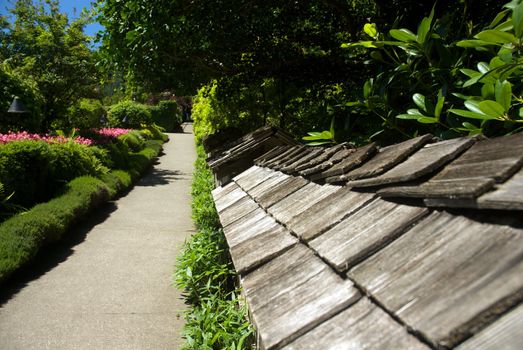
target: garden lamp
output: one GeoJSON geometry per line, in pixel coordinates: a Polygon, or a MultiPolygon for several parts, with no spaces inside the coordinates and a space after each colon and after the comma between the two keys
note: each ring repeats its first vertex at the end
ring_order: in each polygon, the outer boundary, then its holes
{"type": "Polygon", "coordinates": [[[127,125],[128,121],[128,117],[126,116],[122,119],[122,123],[126,125],[127,125]]]}
{"type": "Polygon", "coordinates": [[[8,113],[18,114],[22,114],[29,113],[29,111],[21,101],[18,97],[15,96],[13,100],[9,109],[8,108],[8,113]]]}
{"type": "Polygon", "coordinates": [[[102,125],[105,125],[107,123],[107,119],[106,119],[105,115],[102,114],[99,120],[102,125]]]}

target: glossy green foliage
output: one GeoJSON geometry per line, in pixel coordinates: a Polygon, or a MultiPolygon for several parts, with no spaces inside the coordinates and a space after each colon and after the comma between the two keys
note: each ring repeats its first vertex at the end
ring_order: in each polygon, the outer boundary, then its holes
{"type": "Polygon", "coordinates": [[[444,139],[461,135],[482,133],[491,136],[516,132],[522,130],[523,119],[520,115],[523,71],[520,25],[523,21],[518,13],[523,10],[523,3],[517,0],[506,5],[506,9],[497,14],[487,27],[471,35],[470,39],[460,40],[450,35],[448,26],[443,19],[435,19],[434,10],[420,22],[416,32],[405,29],[392,29],[382,34],[375,25],[370,24],[363,30],[369,39],[343,46],[351,50],[368,49],[374,62],[385,69],[367,82],[363,88],[363,99],[358,103],[383,119],[383,133],[392,130],[407,137],[430,131],[444,139]],[[417,120],[417,125],[408,120],[417,120]]]}

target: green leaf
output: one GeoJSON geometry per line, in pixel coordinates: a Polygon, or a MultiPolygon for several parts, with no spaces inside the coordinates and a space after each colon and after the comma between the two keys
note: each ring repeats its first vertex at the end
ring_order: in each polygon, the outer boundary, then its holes
{"type": "Polygon", "coordinates": [[[495,91],[494,84],[490,83],[484,83],[481,89],[483,99],[490,99],[494,97],[495,95],[495,91]]]}
{"type": "Polygon", "coordinates": [[[397,40],[404,42],[413,42],[417,41],[417,39],[416,35],[407,29],[393,29],[389,31],[390,35],[397,40]]]}
{"type": "Polygon", "coordinates": [[[457,109],[449,109],[448,111],[457,115],[469,118],[476,119],[485,120],[496,119],[491,117],[484,114],[474,112],[465,110],[457,109]]]}
{"type": "Polygon", "coordinates": [[[482,40],[462,40],[456,43],[456,45],[460,47],[467,48],[475,48],[492,45],[498,45],[495,43],[482,40]]]}
{"type": "Polygon", "coordinates": [[[418,118],[417,121],[424,124],[431,124],[438,123],[438,119],[436,118],[423,116],[423,117],[418,118]]]}
{"type": "Polygon", "coordinates": [[[523,34],[523,2],[520,2],[513,10],[512,20],[515,34],[516,34],[516,37],[521,38],[523,34]]]}
{"type": "Polygon", "coordinates": [[[364,84],[363,90],[364,98],[367,99],[369,98],[372,88],[373,79],[368,79],[364,84]]]}
{"type": "Polygon", "coordinates": [[[523,108],[522,106],[519,110],[519,117],[522,118],[523,118],[523,108]]]}
{"type": "Polygon", "coordinates": [[[422,110],[426,112],[427,112],[427,109],[425,96],[422,95],[418,93],[415,93],[412,98],[415,104],[422,110]]]}
{"type": "Polygon", "coordinates": [[[360,41],[358,42],[349,44],[345,46],[342,43],[342,48],[355,47],[359,46],[367,48],[377,48],[373,41],[360,41]]]}
{"type": "Polygon", "coordinates": [[[495,101],[490,100],[486,100],[479,103],[479,107],[482,112],[486,115],[494,117],[494,119],[497,119],[503,117],[505,111],[502,105],[495,101]]]}
{"type": "Polygon", "coordinates": [[[471,78],[479,76],[481,76],[481,73],[471,69],[460,69],[461,72],[471,78]]]}
{"type": "Polygon", "coordinates": [[[510,108],[512,97],[512,84],[507,81],[506,80],[502,82],[498,80],[496,83],[495,90],[495,98],[498,103],[503,107],[504,111],[504,112],[508,112],[510,108]]]}
{"type": "Polygon", "coordinates": [[[470,100],[468,100],[464,102],[465,106],[471,111],[481,114],[483,114],[483,113],[479,106],[480,101],[470,100]]]}
{"type": "Polygon", "coordinates": [[[497,23],[500,23],[502,19],[506,16],[509,11],[508,10],[504,10],[500,12],[499,12],[490,24],[489,27],[492,28],[493,28],[499,24],[497,23]]]}
{"type": "Polygon", "coordinates": [[[479,62],[477,65],[477,67],[480,73],[484,74],[488,72],[490,69],[489,65],[485,62],[479,62]]]}
{"type": "Polygon", "coordinates": [[[434,113],[435,117],[439,119],[440,118],[443,107],[445,101],[445,97],[443,94],[442,89],[440,89],[438,93],[438,98],[435,109],[434,113]]]}
{"type": "Polygon", "coordinates": [[[418,28],[417,35],[417,42],[422,45],[425,41],[428,33],[429,33],[433,18],[434,14],[434,7],[433,7],[429,16],[424,18],[423,19],[420,24],[418,28]]]}
{"type": "Polygon", "coordinates": [[[498,44],[515,43],[517,43],[517,40],[515,36],[510,33],[504,32],[497,30],[485,30],[475,35],[475,37],[481,40],[498,44]]]}
{"type": "Polygon", "coordinates": [[[136,30],[132,30],[128,32],[127,32],[125,36],[126,41],[130,42],[134,41],[134,40],[139,34],[136,30]]]}
{"type": "Polygon", "coordinates": [[[373,38],[375,38],[378,36],[378,32],[375,23],[366,23],[363,29],[366,34],[373,38]]]}
{"type": "Polygon", "coordinates": [[[409,109],[407,112],[407,114],[401,114],[396,116],[396,118],[401,119],[414,119],[416,120],[425,116],[418,111],[420,110],[414,109],[409,109]]]}
{"type": "Polygon", "coordinates": [[[509,31],[513,29],[513,23],[512,19],[510,19],[500,24],[493,29],[496,30],[503,31],[505,32],[509,31]]]}
{"type": "Polygon", "coordinates": [[[464,128],[468,129],[469,130],[477,130],[478,128],[478,127],[468,122],[463,122],[462,124],[464,128]]]}

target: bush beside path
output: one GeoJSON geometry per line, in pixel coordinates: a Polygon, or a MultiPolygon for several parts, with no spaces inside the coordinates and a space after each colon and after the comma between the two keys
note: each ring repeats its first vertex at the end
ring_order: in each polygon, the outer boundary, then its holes
{"type": "Polygon", "coordinates": [[[171,275],[176,256],[185,238],[193,232],[190,205],[190,185],[194,161],[196,157],[192,133],[170,134],[171,141],[164,145],[164,154],[152,171],[139,181],[127,195],[112,203],[113,209],[108,207],[105,220],[93,223],[85,222],[84,237],[55,253],[64,256],[45,258],[57,261],[40,274],[19,278],[3,287],[0,297],[0,349],[177,349],[182,345],[181,330],[183,323],[180,313],[185,307],[178,291],[173,288],[171,275]]]}

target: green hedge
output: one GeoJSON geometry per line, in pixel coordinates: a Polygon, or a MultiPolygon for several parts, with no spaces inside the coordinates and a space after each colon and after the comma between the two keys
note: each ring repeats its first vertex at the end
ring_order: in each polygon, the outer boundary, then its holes
{"type": "Polygon", "coordinates": [[[161,101],[156,105],[150,107],[153,122],[163,128],[168,132],[172,132],[179,128],[182,122],[182,117],[181,112],[176,101],[166,100],[168,101],[161,101]]]}
{"type": "Polygon", "coordinates": [[[71,181],[64,186],[59,196],[46,203],[38,204],[28,211],[14,216],[4,222],[0,226],[0,284],[17,270],[30,262],[41,249],[48,243],[60,239],[75,224],[82,219],[94,208],[130,187],[134,181],[151,165],[154,159],[161,151],[162,141],[151,140],[145,142],[145,148],[139,152],[130,154],[130,162],[127,170],[115,170],[101,175],[101,179],[88,176],[79,177],[71,181]]]}
{"type": "Polygon", "coordinates": [[[139,129],[143,124],[148,125],[152,123],[152,118],[150,110],[146,105],[132,101],[122,101],[110,107],[108,114],[108,119],[110,127],[118,127],[139,129]]]}
{"type": "Polygon", "coordinates": [[[96,147],[82,145],[72,142],[53,144],[48,144],[43,141],[26,140],[7,143],[0,147],[0,182],[4,185],[6,194],[14,193],[10,203],[27,207],[51,198],[57,190],[67,182],[79,176],[86,175],[99,176],[109,170],[103,163],[108,163],[108,153],[96,147]]]}

